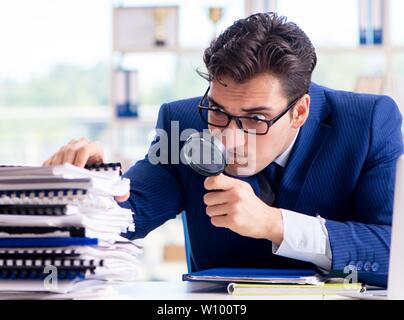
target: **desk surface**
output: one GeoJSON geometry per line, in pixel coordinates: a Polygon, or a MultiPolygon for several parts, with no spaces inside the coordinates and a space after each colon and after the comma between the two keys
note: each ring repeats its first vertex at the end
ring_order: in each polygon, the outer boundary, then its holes
{"type": "Polygon", "coordinates": [[[115,285],[111,285],[105,293],[94,296],[94,299],[121,299],[144,300],[226,300],[254,299],[263,300],[277,300],[281,299],[294,300],[298,299],[311,300],[349,299],[350,298],[339,296],[329,296],[317,295],[309,296],[305,295],[293,296],[234,296],[227,294],[227,286],[212,283],[190,282],[156,282],[151,281],[149,282],[134,282],[127,284],[115,285]]]}
{"type": "Polygon", "coordinates": [[[173,282],[145,281],[139,281],[135,282],[115,284],[107,284],[104,282],[99,283],[89,291],[84,290],[62,294],[30,292],[20,293],[0,293],[0,300],[5,299],[65,299],[108,300],[205,300],[306,300],[332,300],[349,299],[351,298],[334,295],[323,295],[319,294],[313,295],[299,295],[293,296],[289,295],[253,296],[235,296],[227,294],[227,286],[222,284],[209,283],[203,282],[185,282],[179,281],[173,282]]]}

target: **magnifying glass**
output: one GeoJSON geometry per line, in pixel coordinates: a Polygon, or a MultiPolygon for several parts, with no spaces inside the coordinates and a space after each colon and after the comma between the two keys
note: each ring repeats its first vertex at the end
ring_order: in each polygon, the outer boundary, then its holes
{"type": "Polygon", "coordinates": [[[219,139],[207,132],[198,132],[190,135],[186,141],[182,150],[184,159],[191,168],[198,173],[205,176],[213,176],[218,175],[224,171],[227,164],[226,157],[227,152],[224,145],[219,139]]]}

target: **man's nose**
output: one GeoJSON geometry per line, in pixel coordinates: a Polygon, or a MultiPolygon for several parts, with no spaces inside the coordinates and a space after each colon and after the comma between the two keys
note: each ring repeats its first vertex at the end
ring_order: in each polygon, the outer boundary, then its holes
{"type": "Polygon", "coordinates": [[[222,133],[223,137],[222,141],[225,146],[227,150],[234,150],[238,148],[243,147],[245,144],[245,134],[243,130],[239,128],[235,120],[233,118],[232,120],[222,133]]]}

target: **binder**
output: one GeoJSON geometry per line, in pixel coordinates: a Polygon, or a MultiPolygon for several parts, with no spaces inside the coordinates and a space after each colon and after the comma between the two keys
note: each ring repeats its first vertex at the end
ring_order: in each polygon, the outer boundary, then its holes
{"type": "MultiPolygon", "coordinates": [[[[81,227],[85,228],[86,236],[88,231],[89,236],[93,232],[97,233],[99,237],[103,234],[108,235],[114,234],[118,236],[123,232],[134,231],[133,217],[128,215],[125,219],[118,217],[114,217],[105,220],[92,218],[79,214],[81,215],[59,216],[26,216],[4,215],[0,215],[0,226],[9,227],[56,227],[60,228],[69,227],[81,227]],[[132,223],[132,225],[128,224],[132,223]]],[[[91,235],[91,237],[97,237],[92,235],[91,235]]],[[[58,237],[61,237],[59,233],[58,237]]]]}
{"type": "Polygon", "coordinates": [[[296,285],[286,284],[262,284],[240,283],[230,283],[227,288],[229,294],[237,296],[326,296],[333,296],[351,293],[358,293],[363,292],[367,289],[362,283],[328,283],[317,285],[313,285],[309,284],[305,285],[300,284],[296,285]]]}
{"type": "Polygon", "coordinates": [[[67,258],[80,257],[80,252],[76,249],[71,249],[63,248],[59,249],[55,248],[47,248],[43,249],[37,248],[27,248],[23,249],[19,248],[15,249],[11,248],[0,248],[0,259],[35,259],[40,258],[44,259],[67,258]]]}
{"type": "MultiPolygon", "coordinates": [[[[0,279],[34,279],[43,279],[50,274],[44,273],[44,267],[19,268],[18,267],[4,268],[0,267],[0,279]]],[[[57,269],[57,278],[60,280],[68,279],[71,280],[78,278],[79,279],[84,280],[89,273],[94,275],[95,267],[64,267],[57,269]]]]}
{"type": "Polygon", "coordinates": [[[73,197],[78,197],[87,194],[87,189],[79,189],[75,188],[73,189],[60,189],[32,190],[28,189],[22,190],[0,190],[0,197],[4,197],[2,196],[13,198],[25,198],[23,197],[32,198],[41,198],[39,199],[48,198],[73,197]]]}
{"type": "Polygon", "coordinates": [[[79,189],[90,190],[91,194],[105,196],[119,196],[124,195],[129,187],[129,180],[120,176],[120,164],[115,163],[111,164],[102,164],[87,166],[92,170],[89,170],[66,163],[62,165],[43,167],[17,167],[9,166],[0,168],[0,190],[8,190],[8,192],[30,189],[33,191],[40,189],[46,190],[55,188],[64,189],[79,189]]]}
{"type": "Polygon", "coordinates": [[[0,204],[65,204],[72,203],[83,200],[88,193],[88,191],[83,189],[54,189],[52,190],[32,190],[10,191],[0,191],[0,204]]]}
{"type": "Polygon", "coordinates": [[[111,163],[89,164],[82,168],[66,163],[62,165],[54,166],[45,166],[41,167],[27,166],[0,165],[0,180],[10,177],[25,178],[41,176],[58,176],[67,178],[73,176],[77,178],[95,177],[98,178],[107,179],[113,177],[120,177],[122,173],[122,165],[118,162],[116,163],[111,163]]]}
{"type": "Polygon", "coordinates": [[[63,257],[65,258],[80,257],[99,259],[111,258],[126,261],[132,261],[136,264],[136,255],[141,252],[141,249],[131,242],[126,242],[124,247],[122,244],[105,247],[101,246],[78,246],[60,247],[24,248],[0,248],[0,259],[34,259],[38,258],[45,259],[51,259],[63,257]]]}
{"type": "MultiPolygon", "coordinates": [[[[8,165],[0,165],[0,171],[2,174],[13,175],[17,172],[23,171],[25,175],[35,174],[39,173],[43,175],[51,175],[55,173],[54,169],[60,167],[64,167],[67,171],[72,170],[75,172],[83,172],[82,168],[76,167],[70,164],[66,164],[59,166],[30,166],[8,165]]],[[[91,171],[118,171],[122,169],[121,163],[117,162],[115,163],[106,163],[90,164],[86,164],[84,168],[91,171]]]]}
{"type": "Polygon", "coordinates": [[[7,238],[11,238],[25,235],[30,234],[41,236],[46,235],[48,237],[52,235],[62,237],[60,236],[69,237],[86,237],[86,231],[84,227],[76,227],[72,226],[66,227],[39,227],[17,226],[0,226],[0,237],[7,238]]]}
{"type": "Polygon", "coordinates": [[[212,269],[203,270],[183,275],[183,281],[199,281],[216,282],[229,283],[233,282],[254,283],[271,283],[278,284],[282,283],[293,284],[320,284],[324,283],[323,277],[319,273],[312,269],[267,269],[245,268],[216,268],[212,269]]]}
{"type": "Polygon", "coordinates": [[[76,246],[94,246],[98,245],[98,239],[94,238],[81,237],[71,238],[58,237],[40,238],[33,238],[28,237],[26,238],[14,238],[10,239],[6,238],[0,238],[0,248],[33,247],[53,247],[76,246]]]}
{"type": "Polygon", "coordinates": [[[44,177],[46,178],[38,177],[32,177],[28,178],[20,178],[0,179],[0,190],[12,192],[13,191],[39,190],[43,191],[56,189],[63,189],[67,190],[74,189],[84,189],[86,190],[92,187],[92,183],[91,179],[87,178],[82,178],[70,179],[55,177],[44,177]]]}
{"type": "Polygon", "coordinates": [[[364,45],[368,44],[370,39],[368,34],[369,22],[368,13],[369,11],[368,0],[359,0],[359,43],[360,45],[364,45]]]}
{"type": "Polygon", "coordinates": [[[118,163],[107,163],[93,164],[89,164],[85,165],[85,169],[92,171],[100,172],[105,173],[115,173],[119,175],[120,177],[122,174],[122,167],[121,163],[117,162],[118,163]]]}
{"type": "Polygon", "coordinates": [[[3,204],[0,204],[0,215],[27,215],[32,216],[61,216],[74,214],[78,214],[78,208],[76,207],[63,204],[61,205],[48,204],[46,205],[37,204],[27,205],[17,205],[11,204],[7,205],[3,204]]]}
{"type": "Polygon", "coordinates": [[[66,259],[58,258],[48,259],[38,258],[36,259],[0,259],[0,269],[12,269],[14,268],[19,270],[23,269],[27,270],[31,268],[39,269],[43,269],[47,266],[54,266],[61,269],[64,268],[71,268],[76,267],[83,268],[102,267],[104,264],[104,260],[84,259],[66,259]]]}
{"type": "Polygon", "coordinates": [[[372,18],[373,40],[373,44],[377,45],[381,45],[383,42],[383,36],[384,14],[384,1],[382,0],[372,0],[372,6],[371,10],[372,14],[372,18]]]}

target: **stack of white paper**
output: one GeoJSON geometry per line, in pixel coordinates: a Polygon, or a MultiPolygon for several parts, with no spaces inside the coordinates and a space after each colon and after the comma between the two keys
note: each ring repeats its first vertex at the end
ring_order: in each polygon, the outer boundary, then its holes
{"type": "Polygon", "coordinates": [[[96,281],[123,281],[136,279],[137,258],[140,248],[120,235],[134,229],[133,214],[130,210],[119,207],[112,197],[126,194],[129,190],[129,181],[120,177],[120,166],[113,164],[96,165],[85,169],[66,164],[61,166],[49,167],[0,167],[0,292],[7,293],[41,291],[66,293],[84,287],[79,285],[83,281],[90,284],[96,281]]]}

